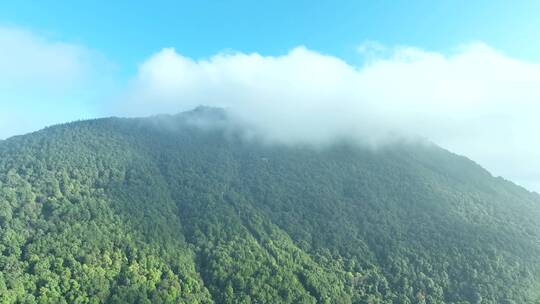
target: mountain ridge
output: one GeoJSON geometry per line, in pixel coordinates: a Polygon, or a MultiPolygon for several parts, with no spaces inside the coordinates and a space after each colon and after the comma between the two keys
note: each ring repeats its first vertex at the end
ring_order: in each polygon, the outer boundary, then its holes
{"type": "Polygon", "coordinates": [[[539,196],[493,176],[475,162],[434,146],[397,145],[375,151],[351,145],[336,145],[322,149],[261,144],[249,141],[229,130],[202,127],[186,119],[197,111],[156,118],[110,118],[58,125],[28,135],[10,138],[0,144],[0,200],[2,204],[0,250],[0,299],[10,302],[163,302],[236,303],[240,302],[341,303],[509,303],[533,303],[540,295],[535,293],[540,272],[539,196]]]}

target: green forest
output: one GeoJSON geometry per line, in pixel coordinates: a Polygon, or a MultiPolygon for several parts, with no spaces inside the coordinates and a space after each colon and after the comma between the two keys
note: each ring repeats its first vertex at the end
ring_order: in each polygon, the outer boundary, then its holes
{"type": "Polygon", "coordinates": [[[229,124],[222,110],[201,108],[176,115],[145,118],[110,118],[69,123],[0,141],[0,303],[330,303],[507,304],[540,303],[540,196],[492,175],[470,160],[428,143],[397,143],[374,149],[343,142],[324,147],[273,145],[248,139],[229,124]],[[203,119],[215,121],[213,126],[196,123],[203,119]]]}

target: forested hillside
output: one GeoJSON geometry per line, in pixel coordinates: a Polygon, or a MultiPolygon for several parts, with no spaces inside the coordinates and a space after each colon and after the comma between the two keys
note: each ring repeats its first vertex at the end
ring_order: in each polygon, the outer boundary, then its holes
{"type": "Polygon", "coordinates": [[[101,119],[61,125],[0,142],[0,303],[475,303],[540,303],[540,196],[490,174],[471,161],[432,145],[407,143],[389,145],[375,150],[344,143],[322,148],[270,145],[246,139],[227,126],[226,114],[220,110],[202,108],[177,115],[135,119],[101,119]],[[212,127],[200,120],[216,122],[212,127]]]}

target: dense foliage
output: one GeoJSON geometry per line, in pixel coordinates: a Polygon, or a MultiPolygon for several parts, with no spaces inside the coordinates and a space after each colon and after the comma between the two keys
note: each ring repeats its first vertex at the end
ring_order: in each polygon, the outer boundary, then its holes
{"type": "Polygon", "coordinates": [[[228,128],[202,126],[197,121],[202,116],[224,122],[222,113],[205,108],[175,116],[140,119],[106,119],[80,122],[52,127],[39,132],[0,142],[0,303],[441,303],[534,303],[540,296],[540,197],[500,178],[495,178],[471,161],[431,145],[398,144],[374,150],[343,144],[320,148],[268,145],[246,140],[228,128]]]}

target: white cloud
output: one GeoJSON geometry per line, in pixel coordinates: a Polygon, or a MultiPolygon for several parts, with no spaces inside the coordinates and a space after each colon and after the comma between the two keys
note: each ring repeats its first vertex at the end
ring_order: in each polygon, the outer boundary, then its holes
{"type": "Polygon", "coordinates": [[[111,71],[106,60],[97,53],[83,46],[76,44],[53,40],[21,28],[0,26],[0,138],[32,131],[47,125],[83,118],[91,115],[89,109],[93,106],[86,100],[100,94],[96,91],[103,90],[103,86],[99,86],[107,73],[111,71]]]}
{"type": "Polygon", "coordinates": [[[45,88],[63,89],[79,81],[83,81],[85,77],[92,68],[92,61],[87,59],[95,56],[89,49],[73,44],[48,40],[43,37],[19,28],[7,27],[0,27],[0,85],[5,88],[27,87],[29,83],[45,88]]]}
{"type": "Polygon", "coordinates": [[[476,160],[496,174],[505,176],[531,188],[540,181],[540,89],[540,65],[511,58],[481,43],[467,45],[448,55],[407,47],[391,49],[372,43],[359,49],[364,52],[376,47],[363,67],[352,66],[337,58],[299,47],[282,56],[277,57],[238,53],[218,54],[206,60],[194,60],[176,53],[174,49],[165,49],[152,56],[141,65],[127,97],[130,112],[134,115],[182,111],[200,104],[226,107],[258,136],[266,140],[287,143],[303,143],[324,144],[339,138],[350,138],[370,143],[384,142],[394,135],[426,137],[443,146],[476,160]]]}

